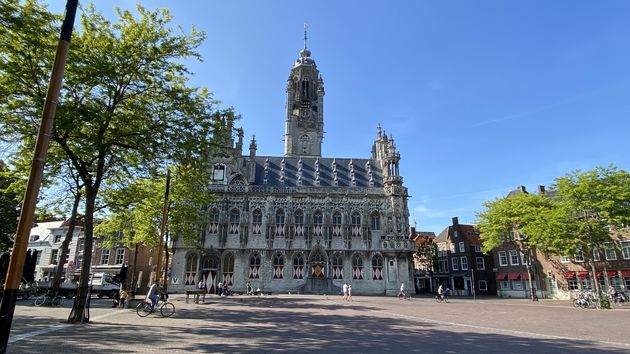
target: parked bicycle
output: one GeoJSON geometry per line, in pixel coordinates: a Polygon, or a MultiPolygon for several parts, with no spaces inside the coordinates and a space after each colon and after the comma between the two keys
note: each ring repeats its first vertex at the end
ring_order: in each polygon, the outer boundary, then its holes
{"type": "Polygon", "coordinates": [[[621,306],[625,304],[628,300],[627,296],[623,293],[621,292],[616,292],[613,294],[609,294],[609,299],[611,304],[613,304],[617,306],[621,306]]]}
{"type": "Polygon", "coordinates": [[[175,312],[175,308],[174,304],[166,301],[166,300],[161,299],[156,305],[154,309],[151,302],[146,300],[138,304],[136,311],[137,315],[141,317],[145,317],[152,313],[157,311],[156,308],[158,308],[159,312],[162,317],[171,317],[175,312]]]}
{"type": "Polygon", "coordinates": [[[40,306],[44,305],[55,306],[61,306],[63,303],[63,297],[59,295],[55,295],[51,293],[48,293],[37,296],[34,301],[34,305],[39,307],[40,306]]]}
{"type": "Polygon", "coordinates": [[[577,308],[595,308],[597,305],[597,300],[592,292],[586,292],[582,291],[577,293],[575,298],[573,302],[573,306],[577,308]]]}

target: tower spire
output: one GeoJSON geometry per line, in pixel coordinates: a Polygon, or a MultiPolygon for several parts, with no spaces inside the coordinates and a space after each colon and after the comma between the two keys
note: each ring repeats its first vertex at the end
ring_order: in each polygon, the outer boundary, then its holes
{"type": "Polygon", "coordinates": [[[308,23],[304,23],[304,48],[306,51],[307,47],[307,29],[311,26],[308,23]]]}

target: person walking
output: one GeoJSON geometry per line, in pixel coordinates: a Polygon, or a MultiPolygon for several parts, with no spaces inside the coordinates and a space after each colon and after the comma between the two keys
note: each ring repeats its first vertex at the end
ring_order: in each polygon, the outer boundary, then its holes
{"type": "Polygon", "coordinates": [[[123,308],[123,309],[128,307],[128,293],[123,287],[120,292],[119,307],[119,308],[123,308]]]}
{"type": "Polygon", "coordinates": [[[352,286],[350,283],[348,286],[348,296],[347,301],[352,301],[352,286]]]}
{"type": "Polygon", "coordinates": [[[223,284],[224,283],[220,282],[219,281],[217,289],[217,293],[220,297],[223,293],[223,284]]]}
{"type": "Polygon", "coordinates": [[[346,283],[344,283],[342,287],[343,295],[343,300],[346,301],[348,300],[348,284],[346,283]]]}

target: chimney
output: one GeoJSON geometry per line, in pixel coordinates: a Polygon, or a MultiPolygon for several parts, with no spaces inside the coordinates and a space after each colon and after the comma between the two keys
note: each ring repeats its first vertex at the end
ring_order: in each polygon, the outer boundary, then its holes
{"type": "Polygon", "coordinates": [[[518,190],[524,193],[527,193],[526,188],[526,187],[522,185],[518,187],[518,190]]]}
{"type": "Polygon", "coordinates": [[[538,188],[538,193],[542,195],[545,194],[545,186],[543,185],[539,185],[538,188]]]}
{"type": "Polygon", "coordinates": [[[458,225],[458,217],[452,217],[452,225],[454,226],[458,225]]]}

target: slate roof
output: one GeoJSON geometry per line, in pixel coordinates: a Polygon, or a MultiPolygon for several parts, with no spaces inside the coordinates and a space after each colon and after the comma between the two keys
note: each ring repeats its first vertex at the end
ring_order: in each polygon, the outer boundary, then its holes
{"type": "Polygon", "coordinates": [[[334,187],[340,186],[375,187],[383,187],[382,171],[378,163],[373,159],[305,157],[293,157],[255,156],[256,172],[255,185],[278,186],[311,186],[334,187]]]}

